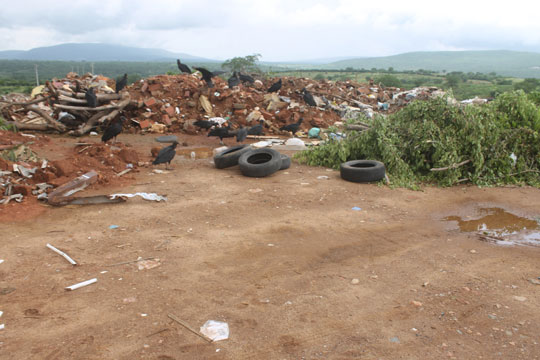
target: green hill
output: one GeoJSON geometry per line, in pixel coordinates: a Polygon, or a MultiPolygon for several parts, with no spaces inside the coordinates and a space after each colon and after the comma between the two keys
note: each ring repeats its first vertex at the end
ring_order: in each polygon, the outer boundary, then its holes
{"type": "Polygon", "coordinates": [[[385,57],[359,58],[339,61],[318,66],[318,68],[329,69],[344,69],[350,67],[356,69],[386,69],[392,66],[396,71],[417,70],[422,69],[427,70],[452,72],[452,71],[489,73],[494,72],[500,75],[522,78],[540,78],[540,53],[508,51],[455,51],[433,52],[414,52],[385,57]]]}

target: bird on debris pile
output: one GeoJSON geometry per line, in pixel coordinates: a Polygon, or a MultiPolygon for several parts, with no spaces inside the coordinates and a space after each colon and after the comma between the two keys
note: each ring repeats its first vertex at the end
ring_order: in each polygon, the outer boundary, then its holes
{"type": "Polygon", "coordinates": [[[87,102],[88,106],[93,108],[97,107],[98,103],[97,97],[95,93],[94,92],[93,88],[89,88],[86,92],[85,94],[85,98],[87,102]]]}
{"type": "Polygon", "coordinates": [[[175,149],[179,143],[175,141],[169,146],[165,147],[160,150],[157,156],[153,162],[151,164],[156,165],[164,163],[166,164],[166,169],[170,169],[168,167],[170,164],[173,158],[175,157],[176,153],[175,149]]]}
{"type": "Polygon", "coordinates": [[[116,93],[119,93],[127,84],[127,73],[125,73],[122,78],[117,78],[116,83],[116,93]]]}
{"type": "Polygon", "coordinates": [[[254,78],[249,75],[240,73],[238,73],[238,75],[240,79],[243,83],[246,82],[253,84],[255,82],[254,78]]]}
{"type": "Polygon", "coordinates": [[[307,88],[303,88],[302,90],[303,96],[304,101],[310,106],[314,106],[313,107],[317,106],[317,105],[313,96],[310,92],[305,89],[307,88]]]}
{"type": "Polygon", "coordinates": [[[294,138],[295,133],[299,130],[299,129],[301,122],[302,124],[303,118],[299,118],[298,122],[292,124],[286,125],[280,128],[279,130],[291,132],[294,138]]]}
{"type": "Polygon", "coordinates": [[[249,128],[247,134],[250,135],[254,135],[258,136],[263,135],[263,126],[264,120],[259,120],[259,124],[253,126],[249,128]]]}
{"type": "Polygon", "coordinates": [[[105,143],[109,140],[113,138],[114,138],[114,143],[116,143],[116,138],[122,131],[122,125],[126,118],[124,116],[120,116],[119,120],[112,123],[109,126],[105,131],[102,136],[101,140],[105,143]]]}
{"type": "Polygon", "coordinates": [[[212,136],[219,137],[220,139],[220,144],[223,145],[223,138],[234,137],[235,135],[229,132],[230,128],[230,124],[229,123],[227,127],[215,127],[211,128],[207,135],[208,137],[212,136]]]}
{"type": "Polygon", "coordinates": [[[213,126],[217,125],[217,123],[213,121],[205,120],[198,120],[193,123],[193,124],[201,129],[205,129],[207,130],[211,128],[213,126]]]}
{"type": "Polygon", "coordinates": [[[282,79],[278,79],[280,80],[276,82],[266,91],[269,93],[277,92],[281,89],[282,85],[282,79]]]}
{"type": "Polygon", "coordinates": [[[206,69],[201,67],[194,67],[194,69],[198,70],[202,75],[202,79],[206,82],[208,87],[211,88],[215,85],[213,83],[212,81],[212,77],[214,77],[213,73],[206,69]]]}
{"type": "Polygon", "coordinates": [[[181,63],[181,62],[178,58],[177,60],[177,65],[180,71],[183,73],[191,74],[191,69],[185,64],[181,63]]]}
{"type": "Polygon", "coordinates": [[[236,71],[234,71],[232,76],[228,79],[228,84],[229,88],[232,88],[239,85],[240,84],[240,80],[236,71]]]}
{"type": "Polygon", "coordinates": [[[236,141],[239,142],[243,142],[246,138],[248,133],[248,129],[244,127],[240,127],[237,131],[236,136],[236,141]]]}

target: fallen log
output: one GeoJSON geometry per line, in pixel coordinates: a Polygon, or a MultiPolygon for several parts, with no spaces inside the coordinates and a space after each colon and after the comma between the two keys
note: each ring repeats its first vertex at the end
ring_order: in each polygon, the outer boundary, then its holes
{"type": "MultiPolygon", "coordinates": [[[[101,102],[103,101],[118,100],[122,98],[122,94],[102,94],[98,93],[99,94],[96,94],[97,99],[101,102]]],[[[67,96],[72,98],[85,99],[85,93],[83,93],[79,92],[74,94],[72,93],[67,91],[59,90],[59,94],[62,95],[67,96]]]]}
{"type": "MultiPolygon", "coordinates": [[[[112,119],[119,115],[120,111],[129,104],[131,99],[128,92],[125,92],[121,101],[116,105],[116,109],[108,114],[105,110],[98,113],[93,116],[79,129],[70,132],[70,135],[77,136],[81,136],[89,132],[93,128],[95,127],[98,122],[104,122],[112,119]]],[[[82,109],[81,107],[77,109],[82,109]]]]}
{"type": "Polygon", "coordinates": [[[10,125],[14,126],[17,130],[30,130],[45,131],[49,129],[49,125],[47,124],[22,123],[17,121],[6,121],[7,124],[10,125]]]}
{"type": "Polygon", "coordinates": [[[61,132],[65,132],[67,129],[65,125],[52,118],[46,111],[36,106],[32,105],[28,106],[24,106],[27,110],[32,111],[40,115],[46,121],[49,126],[49,127],[61,132]]]}
{"type": "Polygon", "coordinates": [[[101,111],[105,110],[118,109],[118,104],[99,106],[94,108],[90,107],[86,107],[76,106],[57,104],[52,105],[56,108],[64,110],[72,110],[97,111],[101,111]]]}

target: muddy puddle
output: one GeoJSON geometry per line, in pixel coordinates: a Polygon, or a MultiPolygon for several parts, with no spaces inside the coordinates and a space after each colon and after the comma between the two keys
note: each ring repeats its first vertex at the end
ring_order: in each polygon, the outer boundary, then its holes
{"type": "Polygon", "coordinates": [[[198,148],[176,149],[176,152],[177,156],[181,156],[185,158],[200,159],[204,159],[209,158],[213,156],[213,149],[208,147],[200,147],[198,148]]]}
{"type": "Polygon", "coordinates": [[[494,243],[500,245],[523,245],[540,247],[540,219],[531,219],[515,215],[501,208],[492,207],[494,208],[481,208],[477,210],[476,216],[465,219],[458,216],[449,216],[443,219],[449,221],[456,221],[461,232],[476,232],[480,240],[494,243]]]}

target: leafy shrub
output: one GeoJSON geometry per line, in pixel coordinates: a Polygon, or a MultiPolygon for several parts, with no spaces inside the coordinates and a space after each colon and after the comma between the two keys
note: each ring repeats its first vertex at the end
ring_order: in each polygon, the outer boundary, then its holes
{"type": "Polygon", "coordinates": [[[513,92],[500,97],[488,104],[481,106],[458,106],[450,104],[446,98],[437,98],[426,101],[416,101],[394,114],[387,116],[375,116],[371,121],[371,129],[361,132],[350,131],[346,140],[329,142],[322,146],[296,154],[299,160],[310,165],[319,165],[336,168],[343,162],[358,159],[374,159],[384,163],[393,186],[416,188],[423,182],[434,183],[444,187],[468,181],[478,185],[492,185],[512,183],[524,183],[540,187],[540,138],[538,124],[538,110],[523,92],[513,92]],[[434,168],[448,168],[442,171],[430,171],[434,168]],[[515,164],[510,154],[517,156],[515,164]]]}

